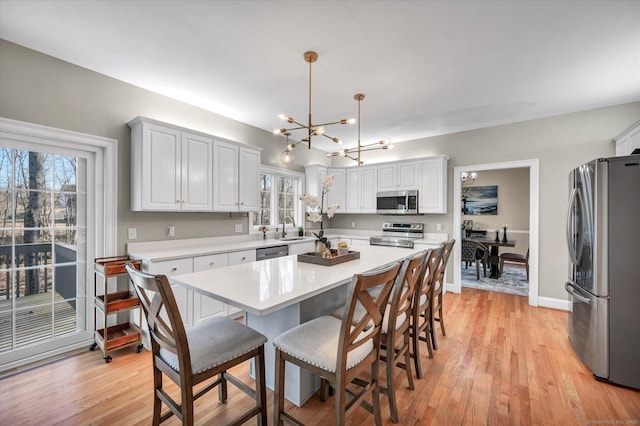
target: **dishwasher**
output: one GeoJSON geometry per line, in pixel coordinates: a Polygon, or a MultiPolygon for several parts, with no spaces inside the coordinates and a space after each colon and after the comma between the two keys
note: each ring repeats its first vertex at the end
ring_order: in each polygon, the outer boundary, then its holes
{"type": "Polygon", "coordinates": [[[280,246],[268,247],[256,249],[256,261],[258,261],[280,257],[289,255],[289,245],[282,245],[280,246]]]}

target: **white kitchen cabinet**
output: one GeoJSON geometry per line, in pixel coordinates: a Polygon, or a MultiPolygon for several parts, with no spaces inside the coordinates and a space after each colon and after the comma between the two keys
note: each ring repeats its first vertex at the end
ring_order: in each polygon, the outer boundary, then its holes
{"type": "MultiPolygon", "coordinates": [[[[193,292],[193,302],[192,309],[194,326],[200,322],[213,317],[220,316],[227,316],[229,308],[227,304],[215,299],[208,297],[197,292],[193,292]]],[[[211,255],[193,257],[193,271],[196,272],[228,266],[228,254],[224,253],[211,255]]]]}
{"type": "Polygon", "coordinates": [[[420,166],[418,162],[414,161],[405,161],[401,162],[382,164],[378,165],[377,187],[377,191],[410,190],[415,190],[419,188],[420,172],[420,166]]]}
{"type": "Polygon", "coordinates": [[[303,243],[290,244],[289,247],[289,253],[290,255],[294,255],[302,253],[306,253],[313,252],[315,249],[315,241],[307,241],[303,243]]]}
{"type": "Polygon", "coordinates": [[[421,160],[418,164],[420,169],[420,180],[418,188],[419,192],[419,212],[424,214],[443,213],[447,213],[447,169],[448,157],[444,155],[421,160]]]}
{"type": "MultiPolygon", "coordinates": [[[[229,266],[244,263],[252,262],[256,261],[256,250],[254,249],[241,251],[231,252],[228,253],[229,261],[229,266]]],[[[227,315],[232,316],[237,315],[243,311],[231,305],[228,305],[227,315]]],[[[234,285],[234,283],[229,283],[230,285],[234,285]]],[[[241,277],[238,278],[241,280],[241,277]]]]}
{"type": "Polygon", "coordinates": [[[626,129],[620,134],[614,138],[615,146],[615,156],[624,156],[629,155],[636,149],[640,149],[640,120],[633,124],[633,125],[626,129]]]}
{"type": "Polygon", "coordinates": [[[213,139],[206,135],[187,131],[178,127],[139,117],[130,122],[131,131],[131,210],[136,211],[212,211],[212,185],[213,139]]]}
{"type": "Polygon", "coordinates": [[[215,140],[213,149],[214,153],[213,178],[213,210],[227,212],[244,211],[255,211],[259,209],[260,150],[241,146],[230,142],[215,140]]]}
{"type": "Polygon", "coordinates": [[[354,247],[368,245],[366,246],[370,245],[368,236],[367,238],[360,238],[352,237],[351,239],[351,243],[350,247],[354,247]]]}
{"type": "MultiPolygon", "coordinates": [[[[169,277],[193,272],[193,258],[183,258],[164,261],[150,262],[146,271],[152,274],[161,274],[169,277]]],[[[192,301],[190,300],[192,292],[188,291],[186,287],[178,285],[171,285],[180,313],[186,328],[192,325],[191,307],[192,301]]],[[[143,267],[147,265],[143,262],[143,267]]]]}
{"type": "Polygon", "coordinates": [[[322,186],[326,178],[327,174],[327,168],[323,166],[317,165],[312,165],[308,166],[305,166],[305,193],[308,194],[313,195],[319,198],[321,194],[322,190],[322,186]]]}
{"type": "Polygon", "coordinates": [[[327,168],[327,174],[333,176],[333,184],[327,195],[327,198],[324,209],[325,213],[329,205],[336,204],[339,206],[335,213],[344,213],[346,210],[347,201],[346,200],[346,172],[345,168],[327,168]]]}
{"type": "Polygon", "coordinates": [[[346,169],[346,213],[376,213],[376,197],[378,178],[378,166],[367,166],[365,167],[354,167],[346,169]]]}

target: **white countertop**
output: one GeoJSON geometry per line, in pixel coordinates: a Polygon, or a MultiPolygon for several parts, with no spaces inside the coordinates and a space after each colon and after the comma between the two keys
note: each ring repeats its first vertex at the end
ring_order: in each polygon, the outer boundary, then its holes
{"type": "Polygon", "coordinates": [[[297,255],[293,255],[198,272],[170,277],[172,284],[183,285],[193,290],[237,307],[255,315],[266,315],[346,283],[350,281],[354,274],[365,272],[412,255],[421,250],[378,246],[359,246],[360,258],[332,266],[325,266],[297,261],[297,255]]]}
{"type": "MultiPolygon", "coordinates": [[[[263,240],[260,235],[250,234],[252,235],[183,239],[127,243],[127,254],[135,258],[153,262],[223,253],[284,245],[298,244],[315,241],[315,237],[306,237],[294,240],[282,240],[271,238],[263,240]]],[[[381,231],[346,229],[327,229],[323,235],[328,238],[367,239],[372,236],[381,235],[381,231]]],[[[424,239],[414,241],[418,244],[426,244],[436,246],[448,239],[447,234],[437,234],[425,233],[424,239]]],[[[289,236],[293,236],[293,232],[289,232],[289,236]]]]}

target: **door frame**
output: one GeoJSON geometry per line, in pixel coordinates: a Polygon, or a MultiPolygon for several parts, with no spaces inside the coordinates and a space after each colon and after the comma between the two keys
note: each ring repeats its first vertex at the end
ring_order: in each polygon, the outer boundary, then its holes
{"type": "MultiPolygon", "coordinates": [[[[453,237],[457,241],[461,241],[461,194],[462,186],[461,173],[466,172],[510,169],[519,168],[529,168],[529,247],[530,251],[529,258],[529,288],[528,301],[530,306],[538,306],[538,288],[539,234],[539,159],[534,159],[526,160],[455,167],[453,173],[454,194],[453,207],[453,237]]],[[[455,244],[453,250],[454,263],[453,274],[453,284],[449,289],[455,293],[461,293],[461,244],[455,244]]]]}
{"type": "MultiPolygon", "coordinates": [[[[0,117],[0,139],[6,140],[13,149],[23,144],[27,146],[33,144],[55,146],[59,148],[83,151],[94,157],[95,170],[90,180],[94,183],[93,188],[87,188],[88,191],[96,191],[93,205],[87,206],[88,222],[93,221],[95,233],[90,253],[95,257],[114,256],[117,251],[117,187],[118,161],[117,140],[56,128],[4,118],[0,117]]],[[[4,354],[0,357],[0,372],[57,355],[85,346],[92,341],[95,326],[92,312],[95,289],[93,283],[93,259],[87,257],[87,301],[88,317],[86,333],[87,339],[77,343],[71,343],[65,338],[52,342],[44,351],[29,347],[4,354]]]]}

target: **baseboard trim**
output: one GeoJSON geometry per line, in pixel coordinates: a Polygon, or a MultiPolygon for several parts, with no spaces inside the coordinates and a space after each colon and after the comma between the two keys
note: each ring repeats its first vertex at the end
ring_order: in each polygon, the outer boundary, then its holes
{"type": "Polygon", "coordinates": [[[541,307],[556,309],[567,311],[570,311],[571,307],[570,303],[568,300],[552,298],[544,297],[538,297],[538,306],[541,307]]]}

